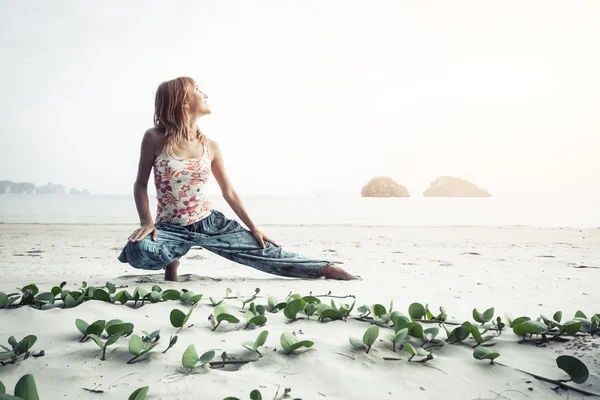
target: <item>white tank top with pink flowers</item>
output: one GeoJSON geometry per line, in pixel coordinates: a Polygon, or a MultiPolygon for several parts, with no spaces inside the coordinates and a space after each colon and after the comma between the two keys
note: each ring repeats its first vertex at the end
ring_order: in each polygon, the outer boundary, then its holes
{"type": "Polygon", "coordinates": [[[211,204],[207,196],[207,185],[211,172],[211,161],[207,146],[203,145],[204,151],[201,157],[187,159],[180,159],[172,151],[164,150],[154,161],[154,175],[157,194],[157,211],[156,222],[165,222],[183,226],[192,224],[207,217],[211,212],[211,204]]]}

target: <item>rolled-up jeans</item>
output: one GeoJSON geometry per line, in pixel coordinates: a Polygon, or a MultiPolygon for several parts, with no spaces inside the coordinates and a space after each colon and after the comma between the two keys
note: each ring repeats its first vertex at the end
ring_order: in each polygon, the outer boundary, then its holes
{"type": "Polygon", "coordinates": [[[319,270],[334,263],[329,261],[312,259],[285,250],[265,241],[265,248],[260,247],[258,241],[250,231],[244,228],[236,221],[227,219],[222,213],[216,210],[212,210],[209,216],[191,225],[183,226],[160,222],[154,224],[159,233],[156,242],[149,235],[137,242],[128,242],[118,257],[119,261],[130,264],[134,268],[153,270],[165,269],[167,265],[185,255],[194,246],[200,246],[205,249],[235,262],[246,265],[267,273],[281,276],[303,278],[317,278],[321,277],[319,270]]]}

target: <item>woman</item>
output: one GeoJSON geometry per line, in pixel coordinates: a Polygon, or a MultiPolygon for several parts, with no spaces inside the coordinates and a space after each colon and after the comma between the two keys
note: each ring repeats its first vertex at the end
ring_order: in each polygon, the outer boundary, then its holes
{"type": "Polygon", "coordinates": [[[201,133],[197,126],[198,118],[211,113],[207,100],[208,96],[200,91],[194,80],[185,76],[161,84],[156,92],[154,121],[155,127],[148,130],[143,137],[137,176],[134,186],[134,196],[141,226],[131,234],[128,242],[119,256],[119,260],[136,268],[156,270],[165,269],[165,280],[178,281],[177,272],[180,258],[196,245],[236,262],[247,265],[268,273],[289,277],[316,278],[322,277],[343,280],[358,279],[328,261],[310,259],[284,250],[274,241],[256,227],[248,215],[225,170],[222,154],[217,143],[201,133]],[[225,199],[248,229],[211,208],[206,189],[211,173],[217,181],[225,199]],[[147,185],[152,167],[154,171],[158,205],[155,225],[149,210],[147,185]]]}

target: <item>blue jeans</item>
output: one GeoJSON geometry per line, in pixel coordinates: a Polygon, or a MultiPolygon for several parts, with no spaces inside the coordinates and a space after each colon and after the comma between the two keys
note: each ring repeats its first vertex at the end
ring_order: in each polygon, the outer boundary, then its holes
{"type": "Polygon", "coordinates": [[[266,249],[261,248],[253,234],[235,221],[227,219],[221,212],[213,210],[209,216],[191,225],[182,226],[160,222],[155,225],[158,232],[157,240],[153,241],[150,234],[138,242],[128,242],[118,257],[119,261],[130,264],[134,268],[153,270],[165,269],[167,265],[185,255],[192,246],[200,246],[209,251],[231,260],[271,274],[289,277],[308,278],[317,278],[321,277],[319,270],[333,263],[328,261],[311,259],[285,250],[270,243],[265,243],[266,249]]]}

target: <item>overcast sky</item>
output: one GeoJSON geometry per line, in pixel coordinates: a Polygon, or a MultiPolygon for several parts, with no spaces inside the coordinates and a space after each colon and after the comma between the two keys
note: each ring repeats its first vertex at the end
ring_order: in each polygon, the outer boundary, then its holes
{"type": "MultiPolygon", "coordinates": [[[[52,1],[3,0],[0,4],[0,96],[3,130],[0,136],[0,180],[27,181],[40,185],[50,181],[105,194],[129,194],[135,177],[142,135],[152,124],[154,94],[159,82],[182,75],[192,76],[209,96],[213,114],[200,119],[200,128],[221,145],[229,175],[241,194],[360,193],[360,188],[374,175],[388,175],[419,196],[437,176],[452,175],[468,179],[498,196],[557,192],[596,196],[600,194],[600,50],[600,1],[360,1],[356,0],[328,1],[52,1]]],[[[211,192],[219,193],[213,180],[211,192]]]]}

